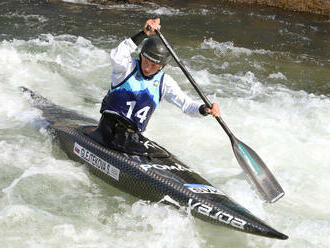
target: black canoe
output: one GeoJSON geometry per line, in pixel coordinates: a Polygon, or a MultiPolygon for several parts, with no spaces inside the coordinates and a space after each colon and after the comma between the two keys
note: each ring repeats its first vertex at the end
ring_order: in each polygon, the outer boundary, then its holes
{"type": "Polygon", "coordinates": [[[75,112],[56,105],[40,95],[24,87],[19,88],[27,95],[32,105],[42,111],[43,118],[47,121],[47,129],[51,132],[70,159],[86,164],[90,171],[108,183],[119,189],[142,199],[152,201],[165,201],[178,207],[185,207],[195,216],[208,222],[223,225],[232,229],[266,237],[280,239],[286,239],[289,237],[277,231],[253,215],[247,210],[232,200],[222,192],[215,188],[207,181],[164,149],[152,141],[148,144],[157,147],[159,152],[144,156],[140,156],[120,152],[104,147],[93,132],[98,124],[96,120],[80,115],[75,112]]]}

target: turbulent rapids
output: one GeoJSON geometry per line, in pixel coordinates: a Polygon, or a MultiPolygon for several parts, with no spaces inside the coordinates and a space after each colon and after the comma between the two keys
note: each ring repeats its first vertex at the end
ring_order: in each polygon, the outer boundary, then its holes
{"type": "Polygon", "coordinates": [[[20,88],[30,100],[32,105],[40,110],[47,123],[47,128],[53,135],[70,159],[85,163],[91,172],[117,188],[144,200],[157,201],[164,201],[173,204],[178,207],[186,207],[194,216],[211,223],[224,225],[232,229],[276,239],[287,239],[287,236],[275,230],[241,206],[233,201],[222,192],[214,187],[202,177],[180,161],[163,148],[154,142],[149,140],[147,145],[151,145],[157,148],[157,152],[143,156],[139,156],[132,154],[123,153],[103,147],[100,143],[100,137],[94,134],[97,122],[90,118],[82,116],[52,103],[40,95],[26,88],[20,88]]]}
{"type": "MultiPolygon", "coordinates": [[[[200,248],[231,247],[321,248],[329,246],[330,228],[330,194],[330,141],[330,88],[329,79],[330,57],[330,19],[295,13],[290,14],[277,9],[235,8],[220,1],[175,1],[164,3],[115,4],[110,6],[81,4],[84,0],[56,1],[31,1],[3,0],[0,4],[1,31],[0,38],[0,231],[0,247],[124,247],[200,248]],[[119,182],[125,171],[101,154],[78,142],[82,158],[73,153],[73,142],[69,148],[73,158],[81,162],[71,161],[58,144],[52,144],[54,129],[36,128],[45,123],[51,126],[86,126],[85,130],[92,130],[100,116],[99,111],[102,100],[109,88],[112,69],[108,53],[123,40],[137,32],[140,24],[150,17],[161,17],[162,32],[171,43],[189,71],[211,101],[219,103],[222,116],[233,132],[256,151],[275,175],[286,195],[274,204],[265,204],[249,184],[244,172],[237,163],[227,136],[213,118],[192,118],[184,114],[175,106],[163,101],[150,121],[146,134],[152,140],[165,147],[189,168],[179,163],[171,165],[159,162],[139,162],[137,157],[113,152],[119,157],[141,164],[139,172],[148,178],[150,172],[177,187],[182,187],[196,197],[181,203],[174,197],[164,197],[168,201],[180,203],[180,208],[140,199],[123,191],[116,178],[116,169],[120,169],[119,182]],[[222,191],[254,215],[290,237],[285,241],[241,232],[233,218],[231,225],[219,222],[226,219],[218,206],[208,214],[210,200],[200,201],[204,197],[221,197],[222,191]],[[42,111],[32,106],[17,88],[22,85],[36,91],[56,104],[80,113],[83,117],[65,109],[44,104],[42,111]],[[196,172],[211,184],[192,183],[179,180],[179,175],[191,175],[196,172]],[[200,212],[208,219],[222,225],[215,225],[185,213],[189,205],[193,214],[200,212]],[[113,181],[109,184],[91,173],[88,168],[113,181]]],[[[172,59],[165,71],[178,82],[181,89],[195,101],[201,100],[172,59]]],[[[89,137],[82,132],[78,132],[85,140],[89,137]]],[[[98,151],[101,146],[96,142],[92,142],[98,151]]],[[[127,169],[136,170],[133,164],[127,169]]]]}

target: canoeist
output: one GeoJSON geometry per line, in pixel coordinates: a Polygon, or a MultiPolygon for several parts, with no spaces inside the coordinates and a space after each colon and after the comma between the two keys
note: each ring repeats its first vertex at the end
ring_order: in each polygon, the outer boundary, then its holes
{"type": "Polygon", "coordinates": [[[153,147],[146,144],[147,139],[141,134],[145,129],[152,114],[162,99],[166,99],[168,102],[172,103],[181,108],[184,113],[194,116],[209,115],[216,117],[220,116],[219,106],[215,103],[212,104],[212,108],[207,108],[204,104],[200,104],[193,101],[186,95],[182,91],[172,77],[164,74],[163,69],[170,60],[170,53],[157,36],[152,36],[155,30],[160,28],[160,18],[147,20],[142,31],[131,37],[121,42],[116,48],[112,49],[110,55],[112,67],[112,80],[110,89],[105,97],[104,97],[100,111],[102,115],[97,131],[102,133],[104,144],[109,147],[120,151],[131,152],[142,154],[152,152],[153,147]],[[132,54],[137,48],[146,38],[148,38],[144,43],[138,59],[133,58],[132,54]]]}

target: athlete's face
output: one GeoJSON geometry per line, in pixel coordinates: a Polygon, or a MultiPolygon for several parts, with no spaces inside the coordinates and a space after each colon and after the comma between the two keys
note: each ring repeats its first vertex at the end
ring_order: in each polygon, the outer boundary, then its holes
{"type": "Polygon", "coordinates": [[[141,67],[142,71],[145,76],[150,76],[156,74],[162,67],[162,65],[158,64],[155,63],[149,60],[143,56],[141,56],[141,67]]]}

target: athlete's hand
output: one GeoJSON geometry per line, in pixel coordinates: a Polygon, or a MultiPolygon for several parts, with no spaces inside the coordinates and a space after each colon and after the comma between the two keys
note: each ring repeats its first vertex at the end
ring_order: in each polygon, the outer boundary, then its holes
{"type": "Polygon", "coordinates": [[[208,114],[210,114],[214,117],[220,117],[220,112],[219,105],[216,103],[212,103],[212,107],[211,109],[206,107],[205,110],[208,114]]]}
{"type": "Polygon", "coordinates": [[[151,36],[154,32],[155,28],[156,29],[160,30],[161,27],[160,22],[160,18],[155,18],[157,19],[151,19],[147,20],[144,26],[144,31],[146,35],[151,36]]]}

